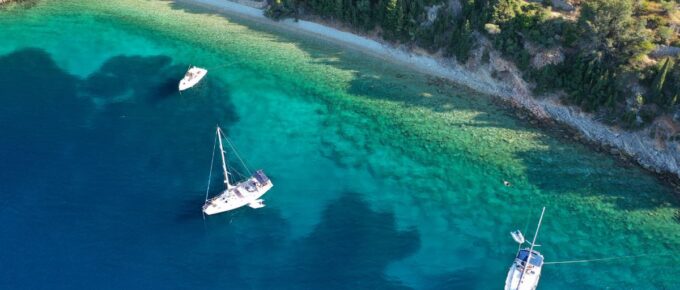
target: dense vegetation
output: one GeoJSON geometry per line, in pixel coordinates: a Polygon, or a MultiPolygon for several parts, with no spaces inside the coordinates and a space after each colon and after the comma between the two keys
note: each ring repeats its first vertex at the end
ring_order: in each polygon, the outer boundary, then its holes
{"type": "MultiPolygon", "coordinates": [[[[366,33],[377,33],[387,40],[403,44],[414,45],[455,58],[461,62],[466,62],[477,43],[476,35],[483,35],[492,41],[494,48],[513,61],[523,73],[525,78],[535,83],[538,92],[559,91],[566,93],[565,100],[625,125],[638,126],[661,114],[677,111],[680,100],[680,61],[678,55],[668,55],[654,59],[647,56],[658,45],[680,46],[680,14],[677,0],[608,0],[568,1],[576,11],[566,12],[551,7],[551,1],[535,2],[515,0],[273,0],[266,14],[273,18],[315,16],[331,21],[339,22],[366,33]],[[539,51],[559,49],[566,61],[537,66],[530,61],[539,51]]],[[[488,51],[481,58],[488,62],[488,51]]]]}
{"type": "Polygon", "coordinates": [[[39,0],[0,0],[0,9],[4,8],[10,4],[11,3],[18,3],[19,6],[20,4],[22,8],[29,8],[35,6],[39,0]]]}

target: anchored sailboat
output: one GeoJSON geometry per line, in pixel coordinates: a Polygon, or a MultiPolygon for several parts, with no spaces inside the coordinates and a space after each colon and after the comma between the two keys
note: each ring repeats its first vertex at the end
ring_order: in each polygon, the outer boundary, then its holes
{"type": "MultiPolygon", "coordinates": [[[[265,206],[263,200],[259,198],[273,187],[272,183],[262,170],[258,170],[248,178],[244,180],[232,182],[230,180],[230,174],[228,170],[223,143],[223,133],[221,129],[217,127],[216,137],[219,141],[219,145],[222,161],[222,166],[224,177],[225,190],[215,197],[208,199],[206,194],[206,201],[203,207],[203,212],[208,215],[229,211],[247,205],[252,208],[260,208],[265,206]]],[[[226,139],[233,151],[239,159],[238,155],[228,139],[226,139]]],[[[243,161],[241,161],[250,175],[250,172],[243,161]]]]}
{"type": "Polygon", "coordinates": [[[508,273],[504,290],[535,290],[538,284],[543,266],[546,265],[565,264],[586,263],[601,261],[610,261],[615,260],[647,257],[656,256],[677,256],[671,253],[652,254],[648,253],[637,255],[616,256],[600,258],[578,260],[556,261],[544,262],[544,256],[539,252],[534,250],[534,247],[539,246],[535,244],[545,211],[544,206],[532,241],[529,248],[522,249],[522,245],[526,242],[522,233],[518,230],[511,232],[511,236],[519,245],[516,257],[508,273]]]}
{"type": "Polygon", "coordinates": [[[544,206],[533,239],[529,248],[520,249],[522,245],[525,241],[524,237],[519,230],[511,232],[513,239],[518,242],[520,248],[512,265],[509,270],[505,285],[505,290],[532,290],[536,289],[540,278],[542,267],[544,263],[544,256],[539,252],[534,250],[535,244],[545,211],[545,207],[544,206]]]}

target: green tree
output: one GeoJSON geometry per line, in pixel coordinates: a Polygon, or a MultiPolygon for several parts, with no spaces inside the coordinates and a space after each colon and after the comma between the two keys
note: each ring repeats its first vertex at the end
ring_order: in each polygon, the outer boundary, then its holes
{"type": "Polygon", "coordinates": [[[454,33],[448,48],[448,55],[454,55],[459,62],[465,62],[469,57],[469,53],[473,46],[474,40],[472,34],[471,24],[469,20],[465,20],[460,28],[456,29],[454,33]]]}
{"type": "Polygon", "coordinates": [[[334,0],[333,3],[333,17],[339,20],[342,20],[343,18],[343,0],[334,0]]]}
{"type": "Polygon", "coordinates": [[[520,9],[521,3],[517,0],[498,0],[493,7],[492,22],[498,24],[502,24],[510,21],[515,18],[518,11],[521,12],[521,7],[520,9]]]}
{"type": "MultiPolygon", "coordinates": [[[[669,81],[668,80],[666,87],[666,92],[665,92],[667,96],[666,100],[666,104],[669,109],[680,101],[680,61],[679,61],[674,65],[674,67],[667,77],[669,81]]],[[[680,58],[680,57],[676,57],[677,60],[680,60],[680,58]]]]}
{"type": "Polygon", "coordinates": [[[371,18],[371,2],[368,0],[359,0],[356,2],[357,8],[357,21],[360,26],[365,30],[369,30],[373,28],[372,25],[373,22],[371,18]]]}
{"type": "Polygon", "coordinates": [[[584,1],[579,19],[579,25],[582,31],[583,36],[580,49],[584,49],[593,56],[601,58],[608,64],[615,66],[626,63],[635,57],[648,53],[653,47],[649,41],[648,36],[644,28],[644,23],[637,21],[633,18],[633,0],[591,0],[584,1]]]}
{"type": "Polygon", "coordinates": [[[665,58],[663,63],[654,80],[651,86],[652,99],[658,104],[662,104],[665,103],[664,96],[664,92],[663,92],[666,81],[666,79],[671,67],[673,66],[672,60],[669,58],[665,58]]]}
{"type": "Polygon", "coordinates": [[[386,13],[384,29],[389,32],[387,37],[393,38],[397,38],[400,32],[403,25],[403,8],[400,0],[388,0],[385,11],[386,13]]]}
{"type": "Polygon", "coordinates": [[[660,42],[667,45],[670,44],[671,41],[675,35],[675,31],[669,27],[667,26],[662,26],[657,28],[656,32],[660,42]]]}

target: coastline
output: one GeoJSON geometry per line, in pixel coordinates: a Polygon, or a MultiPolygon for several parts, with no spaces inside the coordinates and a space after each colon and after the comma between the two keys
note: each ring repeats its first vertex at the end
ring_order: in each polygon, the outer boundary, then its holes
{"type": "Polygon", "coordinates": [[[310,21],[300,20],[296,21],[289,19],[277,21],[266,18],[261,9],[226,0],[175,0],[180,2],[212,9],[229,16],[242,17],[317,37],[339,44],[345,45],[383,59],[405,65],[424,73],[450,81],[484,94],[490,95],[508,103],[513,107],[529,112],[534,118],[546,121],[553,121],[574,131],[574,139],[603,148],[611,154],[627,160],[633,160],[644,168],[659,175],[678,188],[680,181],[680,145],[671,141],[658,140],[650,136],[650,130],[628,131],[610,126],[595,120],[592,116],[575,107],[560,104],[558,99],[553,97],[537,98],[530,93],[529,84],[523,81],[512,64],[504,61],[495,50],[491,52],[491,60],[488,65],[471,67],[458,63],[454,60],[418,53],[365,37],[310,21]],[[502,81],[492,77],[491,70],[505,73],[506,77],[502,81]]]}

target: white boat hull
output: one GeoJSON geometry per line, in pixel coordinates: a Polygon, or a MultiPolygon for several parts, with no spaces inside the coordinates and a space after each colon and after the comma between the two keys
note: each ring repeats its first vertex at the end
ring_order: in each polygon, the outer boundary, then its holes
{"type": "Polygon", "coordinates": [[[179,91],[183,91],[188,89],[194,86],[199,82],[207,75],[207,70],[202,68],[196,67],[191,67],[179,83],[179,91]]]}
{"type": "Polygon", "coordinates": [[[249,178],[249,179],[239,183],[211,199],[206,202],[203,207],[203,212],[208,215],[216,214],[229,211],[248,205],[254,208],[265,207],[258,199],[273,187],[272,181],[267,181],[263,184],[259,182],[253,177],[249,178]]]}
{"type": "MultiPolygon", "coordinates": [[[[524,271],[526,263],[526,261],[522,261],[519,259],[515,259],[508,273],[505,284],[505,290],[535,290],[539,282],[540,277],[542,268],[542,263],[541,261],[541,266],[532,265],[530,262],[529,267],[526,271],[524,271]],[[523,270],[525,274],[522,274],[523,270]]],[[[542,262],[542,256],[541,257],[542,262]]]]}

